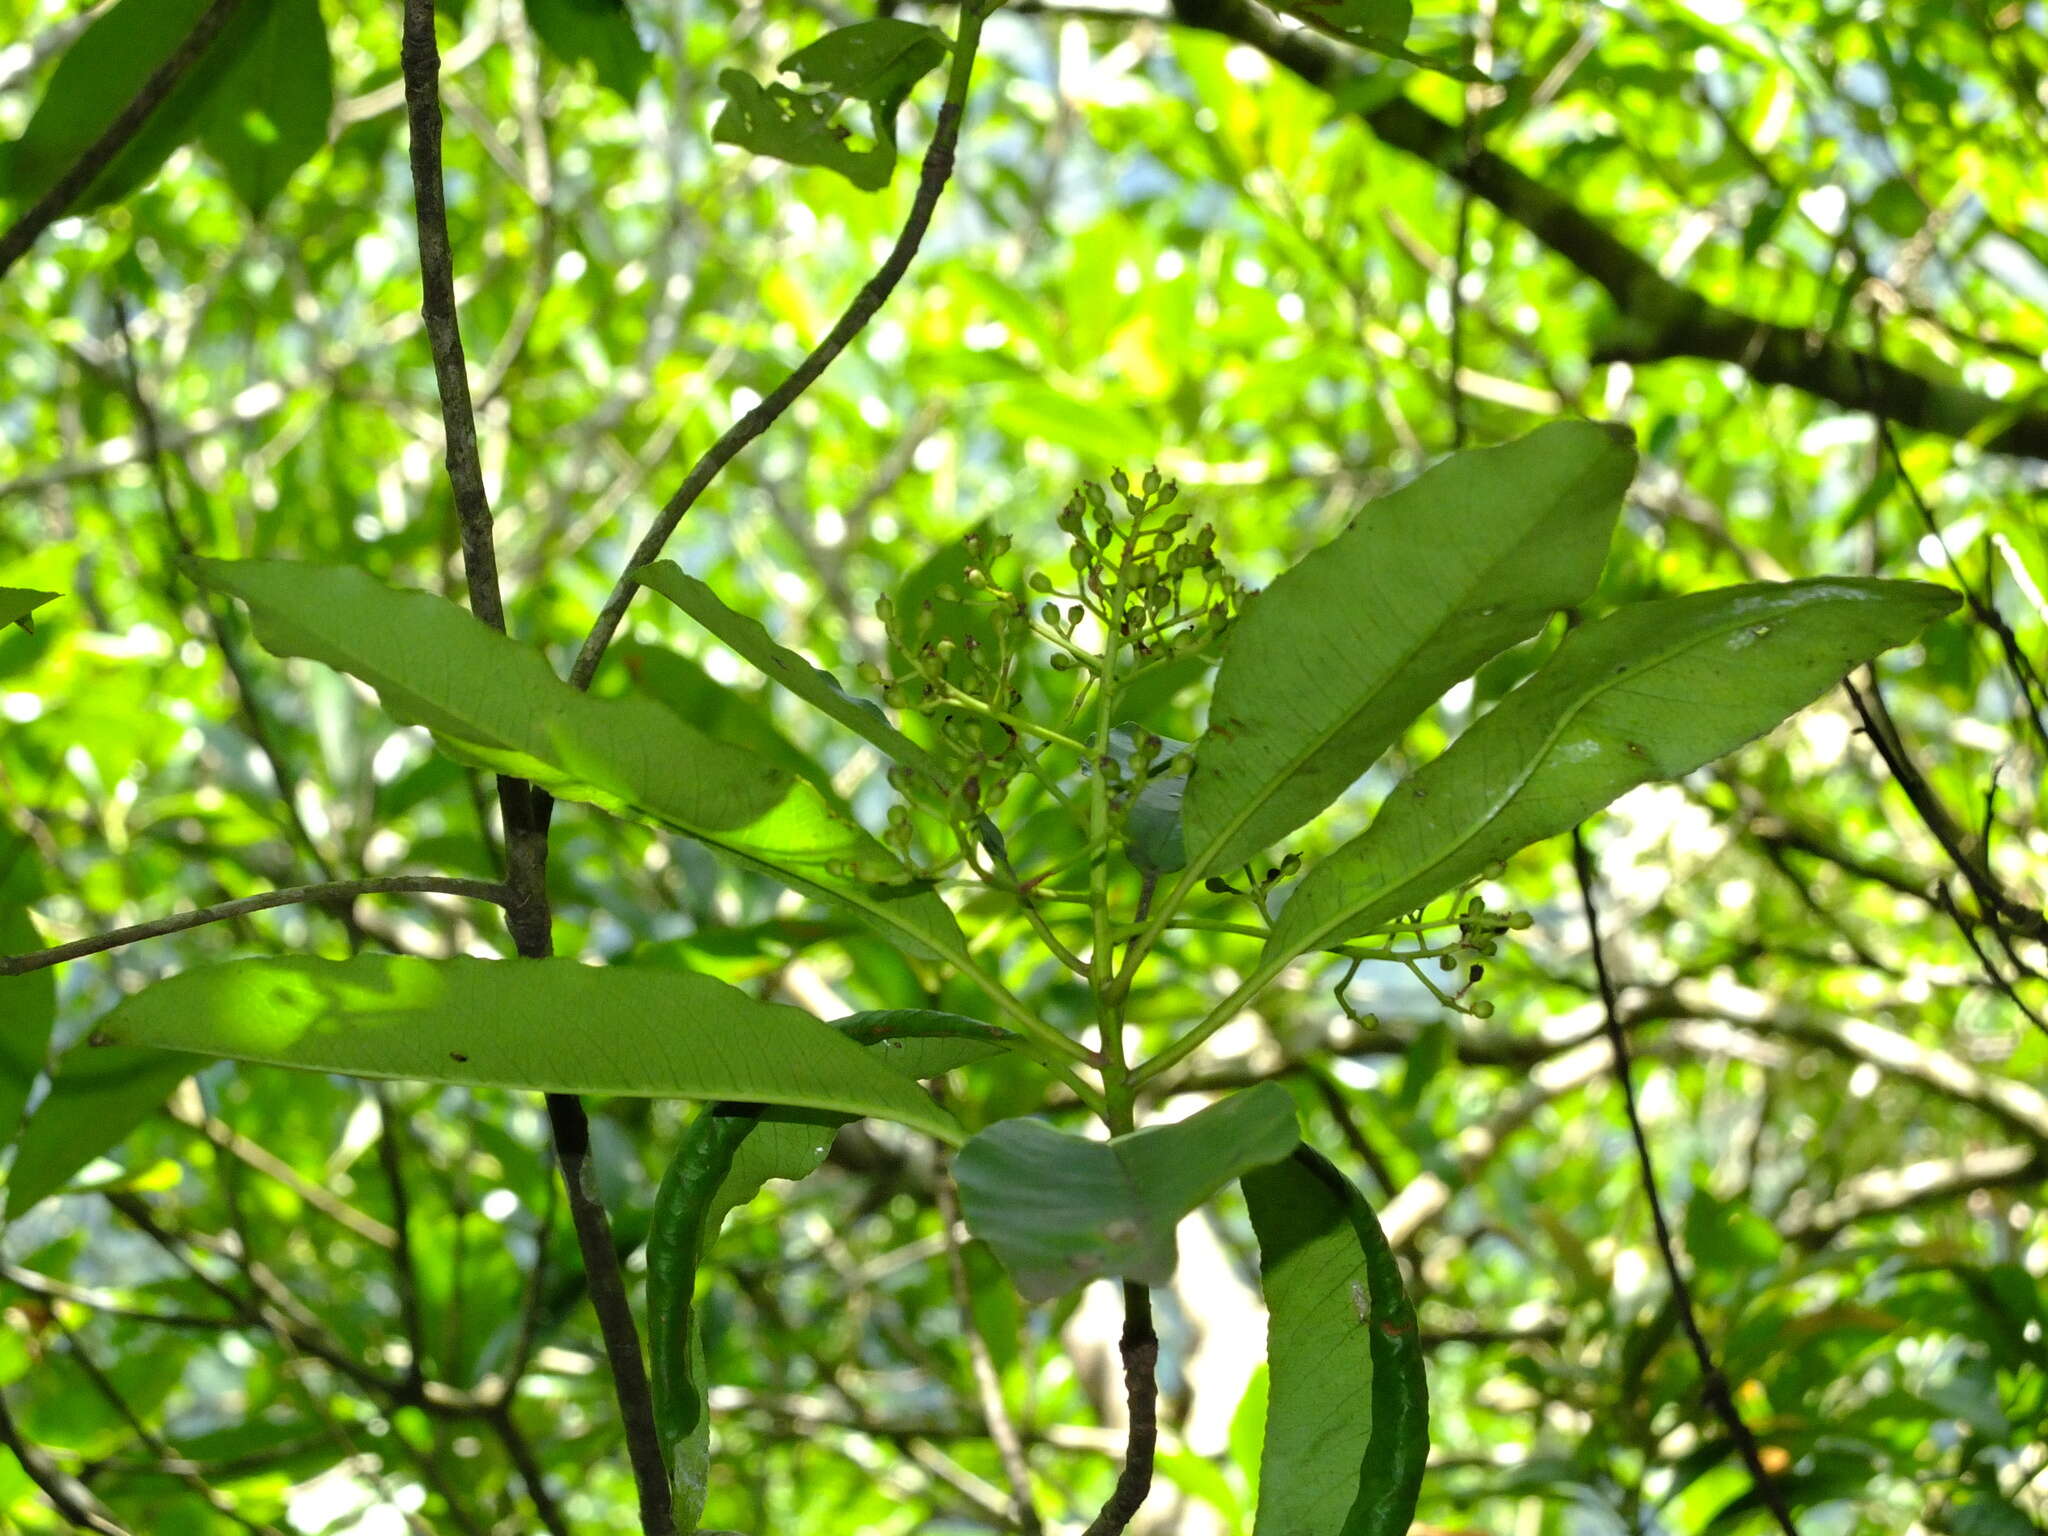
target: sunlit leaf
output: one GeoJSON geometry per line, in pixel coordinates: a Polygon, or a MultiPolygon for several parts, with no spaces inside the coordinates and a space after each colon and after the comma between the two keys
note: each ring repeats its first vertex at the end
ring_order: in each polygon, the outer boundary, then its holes
{"type": "Polygon", "coordinates": [[[568,959],[500,961],[363,955],[344,962],[294,957],[246,959],[196,968],[145,989],[116,1006],[94,1029],[93,1042],[191,1052],[259,1063],[360,1076],[561,1092],[743,1101],[828,1109],[892,1119],[949,1140],[960,1134],[951,1117],[912,1084],[829,1026],[792,1007],[763,1002],[712,978],[681,970],[587,965],[568,959]]]}
{"type": "Polygon", "coordinates": [[[197,578],[250,604],[260,641],[275,653],[317,659],[369,682],[394,718],[432,729],[451,754],[535,781],[560,798],[581,800],[676,828],[804,890],[846,903],[886,930],[937,954],[958,954],[964,942],[943,900],[915,881],[892,854],[808,785],[763,759],[697,729],[649,698],[592,698],[558,679],[541,654],[486,626],[452,603],[425,593],[394,591],[355,568],[204,560],[191,564],[197,578]]]}
{"type": "Polygon", "coordinates": [[[1426,902],[1531,843],[1564,831],[1639,783],[1682,776],[1759,735],[1817,697],[1859,663],[1910,639],[1957,604],[1953,592],[1922,583],[1831,579],[1743,586],[1632,606],[1572,632],[1546,665],[1433,761],[1393,790],[1369,829],[1310,871],[1282,910],[1267,943],[1268,957],[1295,954],[1358,935],[1426,902]]]}
{"type": "Polygon", "coordinates": [[[1549,425],[1508,446],[1453,455],[1398,491],[1370,503],[1339,537],[1300,561],[1250,602],[1226,640],[1206,732],[1199,742],[1183,808],[1186,844],[1197,871],[1233,869],[1319,813],[1376,760],[1425,707],[1495,653],[1533,634],[1553,611],[1584,601],[1595,588],[1635,460],[1626,430],[1582,422],[1549,425]]]}
{"type": "Polygon", "coordinates": [[[1413,1517],[1428,1450],[1428,1408],[1418,1324],[1390,1249],[1367,1200],[1327,1160],[1305,1147],[1291,1156],[1245,1174],[1243,1186],[1260,1249],[1261,1282],[1268,1308],[1269,1393],[1255,1536],[1406,1536],[1413,1517]]]}

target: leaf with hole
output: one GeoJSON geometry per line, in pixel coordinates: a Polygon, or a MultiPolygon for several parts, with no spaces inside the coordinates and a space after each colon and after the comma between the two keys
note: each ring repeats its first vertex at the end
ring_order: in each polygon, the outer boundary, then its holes
{"type": "Polygon", "coordinates": [[[531,780],[558,796],[669,825],[807,892],[844,903],[898,940],[949,958],[964,954],[964,941],[947,906],[883,847],[811,786],[758,756],[706,734],[649,698],[592,698],[558,679],[539,651],[516,642],[441,597],[391,589],[357,569],[288,563],[199,560],[188,566],[198,579],[249,604],[260,641],[276,654],[307,657],[341,669],[373,686],[393,718],[429,728],[453,756],[531,780]]]}
{"type": "Polygon", "coordinates": [[[100,1021],[90,1039],[103,1045],[191,1052],[277,1066],[358,1076],[555,1092],[748,1101],[879,1116],[955,1142],[960,1128],[926,1093],[820,1020],[789,1006],[766,1003],[711,977],[670,968],[585,965],[570,959],[497,961],[364,955],[345,961],[292,957],[250,959],[197,968],[151,986],[120,1003],[100,1021]]]}
{"type": "Polygon", "coordinates": [[[1186,845],[1196,873],[1233,870],[1322,811],[1379,757],[1422,710],[1493,655],[1533,634],[1554,611],[1583,602],[1596,586],[1636,458],[1625,429],[1584,422],[1554,423],[1506,446],[1455,454],[1401,489],[1370,503],[1341,535],[1299,562],[1251,601],[1227,637],[1206,731],[1198,744],[1182,810],[1186,845]]]}
{"type": "Polygon", "coordinates": [[[791,163],[832,169],[867,191],[888,186],[897,160],[896,122],[900,106],[917,83],[944,59],[949,45],[935,29],[887,16],[839,28],[784,60],[781,71],[796,74],[811,90],[795,90],[775,82],[763,85],[739,70],[724,70],[718,79],[728,98],[713,125],[713,139],[791,163]],[[856,144],[852,131],[838,120],[843,105],[853,99],[867,104],[871,134],[866,145],[856,144]]]}
{"type": "Polygon", "coordinates": [[[1537,840],[1566,830],[1638,784],[1684,775],[1760,735],[1823,693],[1857,664],[1911,639],[1957,604],[1955,594],[1933,585],[1843,578],[1741,586],[1634,605],[1570,633],[1549,661],[1438,757],[1393,790],[1368,829],[1310,871],[1281,911],[1266,944],[1267,963],[1356,937],[1431,900],[1537,840]]]}
{"type": "Polygon", "coordinates": [[[1177,1257],[1175,1226],[1225,1184],[1252,1169],[1287,1156],[1299,1139],[1292,1098],[1285,1089],[1270,1082],[1220,1100],[1184,1121],[1149,1127],[1103,1142],[1063,1133],[1038,1120],[1004,1120],[970,1138],[953,1165],[967,1227],[995,1251],[1024,1297],[1046,1301],[1097,1278],[1120,1277],[1155,1286],[1170,1282],[1177,1257]]]}
{"type": "Polygon", "coordinates": [[[1298,1147],[1289,1158],[1246,1173],[1242,1182],[1260,1251],[1261,1282],[1268,1308],[1269,1393],[1254,1536],[1402,1536],[1410,1529],[1428,1450],[1428,1407],[1417,1319],[1376,1216],[1362,1194],[1320,1154],[1298,1147]]]}

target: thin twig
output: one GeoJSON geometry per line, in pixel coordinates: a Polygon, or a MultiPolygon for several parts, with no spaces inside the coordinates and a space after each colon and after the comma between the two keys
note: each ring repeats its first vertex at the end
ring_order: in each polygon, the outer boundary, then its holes
{"type": "MultiPolygon", "coordinates": [[[[402,1327],[408,1344],[407,1380],[414,1387],[423,1381],[427,1342],[410,1234],[410,1197],[397,1138],[400,1120],[387,1085],[372,1084],[372,1093],[379,1112],[380,1133],[378,1139],[379,1162],[392,1206],[392,1259],[402,1327]]],[[[459,1278],[460,1264],[452,1266],[453,1278],[459,1278]]]]}
{"type": "Polygon", "coordinates": [[[670,536],[729,461],[770,428],[864,329],[906,273],[925,236],[941,194],[952,173],[965,103],[986,9],[983,0],[970,0],[963,6],[946,97],[941,105],[907,219],[892,249],[823,340],[763,400],[726,430],[694,465],[643,536],[599,614],[571,669],[570,682],[581,689],[588,686],[638,587],[629,572],[658,559],[670,536]]]}
{"type": "Polygon", "coordinates": [[[140,91],[48,190],[0,238],[0,279],[27,252],[44,231],[58,219],[131,142],[144,125],[209,49],[244,0],[215,0],[182,41],[144,83],[140,91]]]}
{"type": "Polygon", "coordinates": [[[19,1431],[4,1396],[0,1394],[0,1442],[11,1448],[26,1475],[41,1489],[59,1515],[75,1528],[108,1536],[129,1536],[128,1532],[107,1513],[88,1488],[54,1465],[47,1456],[19,1431]]]}
{"type": "Polygon", "coordinates": [[[674,1536],[676,1529],[666,1465],[655,1433],[651,1391],[619,1260],[594,1177],[587,1117],[576,1095],[550,1093],[546,1100],[565,1187],[584,1260],[588,1289],[614,1376],[614,1391],[627,1427],[627,1449],[640,1495],[641,1517],[645,1536],[674,1536]]]}
{"type": "Polygon", "coordinates": [[[1156,1372],[1159,1344],[1153,1321],[1149,1290],[1142,1283],[1124,1282],[1125,1320],[1119,1342],[1125,1377],[1129,1425],[1125,1457],[1114,1491],[1083,1536],[1120,1536],[1144,1502],[1151,1486],[1158,1435],[1156,1372]]]}
{"type": "Polygon", "coordinates": [[[29,954],[0,957],[0,976],[20,975],[127,945],[266,910],[290,905],[327,904],[366,895],[409,894],[444,894],[508,905],[512,899],[510,888],[500,883],[441,876],[393,876],[286,888],[144,922],[29,954]]]}
{"type": "Polygon", "coordinates": [[[1759,1444],[1744,1419],[1703,1335],[1662,1204],[1654,1164],[1634,1090],[1626,1032],[1622,1025],[1599,926],[1591,858],[1581,829],[1573,829],[1573,861],[1589,931],[1589,941],[1604,1012],[1605,1032],[1614,1057],[1614,1072],[1622,1087],[1626,1112],[1662,1260],[1672,1288],[1673,1301],[1701,1371],[1703,1395],[1722,1422],[1748,1471],[1755,1493],[1787,1536],[1798,1536],[1798,1529],[1777,1483],[1763,1463],[1759,1444]]]}
{"type": "Polygon", "coordinates": [[[974,1377],[982,1415],[1012,1493],[1012,1517],[1025,1536],[1042,1536],[1043,1525],[1032,1495],[1031,1476],[1023,1442],[1004,1402],[1001,1383],[987,1343],[975,1322],[972,1307],[972,1289],[957,1234],[960,1217],[959,1203],[949,1174],[942,1170],[934,1183],[950,1283],[974,1377]]]}

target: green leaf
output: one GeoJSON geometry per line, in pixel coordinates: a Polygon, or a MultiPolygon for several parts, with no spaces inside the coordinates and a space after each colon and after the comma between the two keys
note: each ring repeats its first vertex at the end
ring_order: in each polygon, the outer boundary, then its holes
{"type": "Polygon", "coordinates": [[[1269,1082],[1216,1102],[1185,1121],[1147,1128],[1104,1142],[1062,1133],[1039,1120],[1004,1120],[971,1138],[954,1162],[967,1226],[994,1250],[1026,1299],[1043,1302],[1100,1277],[1119,1276],[1155,1286],[1170,1282],[1177,1254],[1174,1228],[1181,1219],[1234,1177],[1287,1156],[1299,1140],[1292,1099],[1284,1088],[1269,1082]]]}
{"type": "MultiPolygon", "coordinates": [[[[0,191],[19,208],[42,196],[104,132],[193,29],[212,0],[120,0],[80,35],[56,65],[35,113],[4,159],[5,177],[0,191]]],[[[66,210],[76,214],[125,197],[151,179],[173,151],[188,138],[214,100],[216,90],[259,19],[263,6],[246,3],[128,142],[66,210]]]]}
{"type": "MultiPolygon", "coordinates": [[[[0,979],[0,1145],[13,1139],[30,1089],[44,1068],[56,1015],[55,970],[47,969],[0,979]]],[[[45,944],[26,906],[42,894],[38,862],[27,839],[0,831],[0,955],[22,954],[41,949],[45,944]]]]}
{"type": "Polygon", "coordinates": [[[1322,30],[1375,49],[1397,47],[1405,42],[1412,24],[1412,0],[1282,0],[1279,9],[1322,30]]]}
{"type": "Polygon", "coordinates": [[[0,629],[12,624],[19,624],[25,631],[33,632],[34,626],[32,615],[36,609],[57,598],[61,594],[30,589],[0,587],[0,629]]]}
{"type": "MultiPolygon", "coordinates": [[[[1188,780],[1188,772],[1160,772],[1188,751],[1188,743],[1161,736],[1150,764],[1153,774],[1130,800],[1123,815],[1127,854],[1137,869],[1154,875],[1180,870],[1186,863],[1182,821],[1184,795],[1188,780]]],[[[1143,728],[1130,722],[1111,729],[1110,755],[1127,774],[1136,774],[1137,743],[1143,728]]]]}
{"type": "Polygon", "coordinates": [[[772,639],[759,621],[730,609],[708,586],[668,560],[633,570],[633,579],[670,600],[699,625],[768,678],[873,745],[889,760],[936,778],[938,771],[930,756],[896,729],[878,704],[849,695],[832,675],[772,639]]]}
{"type": "Polygon", "coordinates": [[[1401,1536],[1410,1529],[1428,1449],[1428,1410],[1418,1325],[1390,1249],[1367,1200],[1326,1158],[1299,1147],[1289,1158],[1247,1173],[1242,1182],[1260,1249],[1261,1280],[1269,1311],[1269,1397],[1254,1536],[1401,1536]]]}
{"type": "Polygon", "coordinates": [[[370,683],[395,719],[428,727],[455,757],[537,782],[554,795],[636,815],[689,834],[801,890],[844,903],[899,940],[950,958],[965,955],[964,939],[943,900],[911,876],[893,855],[810,786],[762,759],[698,730],[650,698],[593,698],[559,680],[539,651],[508,638],[441,597],[388,588],[357,569],[284,563],[199,560],[188,567],[198,579],[249,604],[259,640],[274,653],[317,659],[370,683]]]}
{"type": "Polygon", "coordinates": [[[1393,791],[1370,827],[1310,872],[1281,912],[1266,945],[1267,962],[1354,937],[1423,904],[1521,848],[1569,828],[1637,784],[1682,776],[1751,740],[1816,698],[1857,664],[1910,639],[1957,604],[1953,592],[1921,583],[1826,579],[1742,586],[1631,606],[1571,633],[1548,662],[1441,755],[1393,791]]]}
{"type": "Polygon", "coordinates": [[[714,978],[676,969],[589,966],[570,959],[501,961],[364,955],[343,962],[292,956],[241,960],[189,970],[123,1000],[100,1022],[91,1039],[107,1044],[193,1052],[287,1067],[360,1076],[559,1092],[745,1101],[828,1109],[892,1119],[951,1142],[960,1138],[959,1126],[923,1092],[816,1019],[792,1007],[762,1002],[714,978]]]}
{"type": "MultiPolygon", "coordinates": [[[[707,1484],[709,1455],[701,1334],[694,1308],[695,1278],[728,1213],[752,1200],[770,1179],[802,1179],[822,1164],[840,1127],[854,1117],[751,1105],[713,1105],[694,1119],[657,1192],[648,1248],[649,1357],[657,1427],[686,1525],[701,1516],[707,1484]]],[[[982,1022],[931,1010],[883,1010],[850,1015],[832,1026],[901,1076],[914,1080],[934,1077],[1005,1049],[1012,1036],[982,1022]]]]}
{"type": "Polygon", "coordinates": [[[325,145],[333,103],[332,62],[326,29],[317,0],[270,0],[250,37],[242,45],[219,87],[201,143],[220,165],[236,195],[258,221],[294,172],[325,145]]]}
{"type": "MultiPolygon", "coordinates": [[[[614,645],[609,655],[618,663],[614,676],[630,676],[638,691],[657,701],[698,730],[762,758],[782,770],[807,781],[836,804],[839,800],[828,773],[814,760],[781,735],[768,712],[753,699],[716,681],[695,661],[660,647],[628,643],[614,645]]],[[[622,689],[612,688],[604,696],[616,696],[622,689]]]]}
{"type": "Polygon", "coordinates": [[[1344,533],[1297,564],[1251,601],[1230,633],[1184,804],[1185,837],[1197,873],[1236,868],[1319,813],[1375,761],[1424,708],[1494,654],[1534,633],[1553,611],[1585,601],[1597,583],[1635,458],[1626,430],[1584,422],[1551,424],[1507,446],[1452,455],[1405,487],[1368,505],[1344,533]]]}
{"type": "Polygon", "coordinates": [[[148,1049],[100,1048],[81,1042],[67,1050],[56,1064],[49,1093],[36,1105],[23,1129],[8,1176],[4,1214],[10,1221],[58,1190],[89,1162],[113,1148],[159,1107],[174,1088],[200,1067],[187,1055],[148,1049]]]}
{"type": "Polygon", "coordinates": [[[728,98],[713,125],[713,141],[731,144],[794,164],[832,168],[864,190],[880,190],[891,181],[897,158],[896,121],[901,104],[918,82],[944,59],[949,46],[936,29],[892,18],[879,18],[839,28],[783,61],[782,71],[794,73],[814,90],[798,91],[774,82],[764,86],[739,70],[721,71],[720,83],[728,98]],[[865,147],[856,146],[848,129],[836,120],[842,105],[853,98],[867,103],[872,135],[865,147]]]}
{"type": "Polygon", "coordinates": [[[623,0],[525,0],[526,16],[534,32],[549,51],[566,64],[591,63],[598,82],[631,104],[650,72],[652,59],[635,31],[630,11],[623,0]]]}

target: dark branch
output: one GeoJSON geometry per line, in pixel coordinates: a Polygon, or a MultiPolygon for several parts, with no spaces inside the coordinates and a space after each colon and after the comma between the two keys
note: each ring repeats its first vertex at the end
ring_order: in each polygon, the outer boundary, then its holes
{"type": "MultiPolygon", "coordinates": [[[[1428,162],[1525,229],[1606,291],[1620,312],[1619,335],[1597,360],[1642,363],[1685,357],[1733,363],[1761,383],[1788,385],[1851,410],[1869,412],[1910,429],[1977,442],[1988,450],[2048,459],[2048,412],[2016,406],[1949,382],[1934,380],[1810,330],[1775,323],[1721,306],[1670,280],[1571,201],[1488,150],[1469,154],[1461,129],[1402,96],[1358,115],[1379,139],[1428,162]]],[[[1219,33],[1254,47],[1307,82],[1333,94],[1364,77],[1352,53],[1316,33],[1288,27],[1247,0],[1175,0],[1174,16],[1184,24],[1219,33]]]]}
{"type": "Polygon", "coordinates": [[[1123,1287],[1126,1313],[1120,1344],[1125,1376],[1130,1433],[1124,1461],[1114,1491],[1083,1536],[1120,1536],[1144,1502],[1151,1486],[1158,1435],[1156,1372],[1159,1344],[1153,1322],[1149,1291],[1141,1284],[1126,1281],[1123,1287]]]}
{"type": "Polygon", "coordinates": [[[138,134],[144,125],[206,53],[244,0],[215,0],[186,37],[145,82],[141,90],[57,181],[0,236],[0,279],[29,250],[44,231],[61,217],[138,134]]]}
{"type": "MultiPolygon", "coordinates": [[[[977,0],[963,7],[953,69],[906,221],[891,250],[823,340],[768,395],[724,432],[693,466],[636,547],[628,563],[627,572],[658,559],[672,533],[726,465],[779,419],[861,332],[893,292],[917,254],[954,165],[966,91],[978,45],[982,14],[977,0]]],[[[571,669],[570,682],[587,688],[638,587],[628,573],[621,576],[601,610],[571,669]]]]}
{"type": "Polygon", "coordinates": [[[1743,1461],[1757,1495],[1786,1536],[1798,1536],[1798,1530],[1777,1483],[1763,1463],[1760,1448],[1738,1408],[1700,1328],[1684,1272],[1680,1265],[1658,1187],[1656,1172],[1634,1091],[1626,1031],[1622,1024],[1600,933],[1591,860],[1581,829],[1573,829],[1573,860],[1589,931],[1589,941],[1603,1008],[1606,1034],[1610,1045],[1660,1253],[1672,1288],[1673,1301],[1701,1371],[1703,1394],[1728,1432],[1743,1461]]]}

